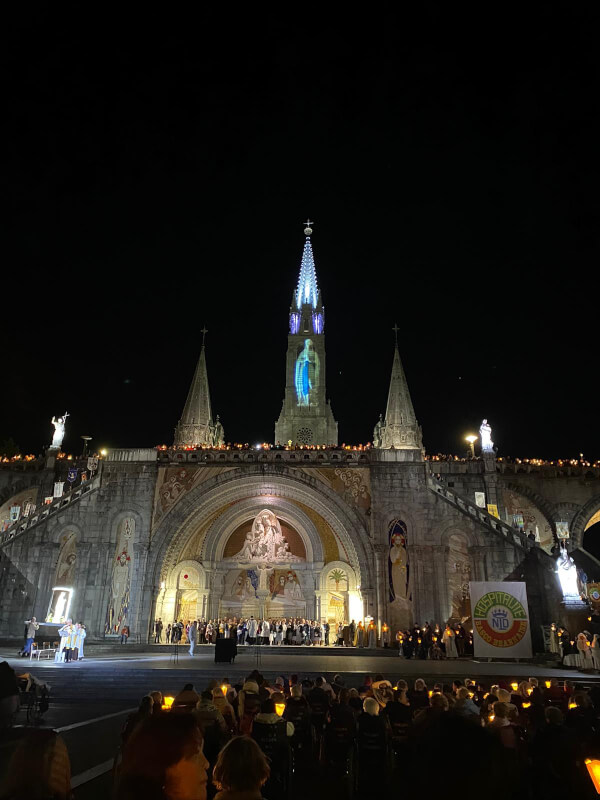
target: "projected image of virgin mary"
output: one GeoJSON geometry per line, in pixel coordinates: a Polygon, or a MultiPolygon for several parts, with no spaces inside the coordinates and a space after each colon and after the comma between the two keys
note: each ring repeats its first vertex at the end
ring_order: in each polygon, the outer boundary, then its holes
{"type": "Polygon", "coordinates": [[[295,384],[298,401],[298,406],[307,406],[315,402],[315,393],[318,386],[320,364],[318,355],[311,339],[306,339],[302,350],[297,357],[295,368],[295,384]]]}

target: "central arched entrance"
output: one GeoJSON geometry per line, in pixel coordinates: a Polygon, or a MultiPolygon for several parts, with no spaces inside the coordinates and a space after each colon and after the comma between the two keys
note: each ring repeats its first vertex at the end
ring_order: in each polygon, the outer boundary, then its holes
{"type": "Polygon", "coordinates": [[[233,470],[190,491],[162,520],[155,533],[151,567],[161,588],[155,609],[181,616],[196,610],[196,618],[210,619],[261,616],[276,618],[296,617],[336,621],[342,617],[361,619],[365,615],[361,587],[370,585],[370,559],[364,545],[368,538],[363,518],[337,494],[308,476],[279,466],[276,474],[270,475],[261,470],[233,470]],[[202,571],[204,578],[190,569],[184,572],[181,565],[192,562],[202,571]],[[253,549],[255,540],[261,547],[253,549]]]}

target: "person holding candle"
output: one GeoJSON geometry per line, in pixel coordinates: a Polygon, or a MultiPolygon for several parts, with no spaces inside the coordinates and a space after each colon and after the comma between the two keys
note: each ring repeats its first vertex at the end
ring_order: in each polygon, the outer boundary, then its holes
{"type": "Polygon", "coordinates": [[[446,626],[442,638],[445,648],[446,658],[458,658],[458,653],[456,648],[455,639],[455,635],[454,631],[448,623],[446,626]]]}

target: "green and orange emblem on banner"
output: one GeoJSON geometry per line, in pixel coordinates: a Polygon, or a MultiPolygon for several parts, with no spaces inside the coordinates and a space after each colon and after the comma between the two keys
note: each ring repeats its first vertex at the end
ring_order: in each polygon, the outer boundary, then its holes
{"type": "Polygon", "coordinates": [[[527,613],[519,600],[511,594],[501,591],[493,591],[485,594],[478,601],[473,612],[473,617],[476,629],[480,637],[491,646],[502,648],[514,646],[520,642],[526,634],[528,627],[527,613]]]}

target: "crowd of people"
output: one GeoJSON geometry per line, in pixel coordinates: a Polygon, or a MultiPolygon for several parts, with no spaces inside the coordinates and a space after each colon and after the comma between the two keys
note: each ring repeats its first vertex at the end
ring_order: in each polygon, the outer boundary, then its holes
{"type": "Polygon", "coordinates": [[[259,644],[269,646],[293,645],[298,646],[325,646],[371,648],[380,646],[385,648],[396,647],[403,658],[428,659],[456,658],[473,654],[473,644],[472,631],[467,631],[461,624],[440,626],[436,623],[425,622],[424,626],[398,631],[393,636],[389,626],[384,622],[379,632],[373,620],[331,623],[300,618],[258,619],[251,616],[245,619],[229,618],[212,620],[174,621],[165,627],[161,617],[154,621],[154,643],[164,642],[174,644],[187,644],[192,655],[196,645],[215,644],[219,638],[234,639],[238,646],[259,644]]]}
{"type": "MultiPolygon", "coordinates": [[[[571,634],[565,627],[558,626],[555,622],[551,624],[549,636],[549,647],[550,651],[560,656],[565,666],[575,667],[581,670],[593,670],[600,671],[600,634],[584,630],[576,635],[571,634]]],[[[587,619],[594,624],[589,626],[598,630],[599,615],[595,614],[587,619]]]]}
{"type": "MultiPolygon", "coordinates": [[[[297,618],[261,619],[251,616],[245,619],[231,618],[210,620],[176,621],[164,627],[161,617],[154,621],[154,643],[161,643],[164,630],[166,643],[188,643],[192,652],[196,644],[215,644],[219,638],[235,639],[237,645],[326,645],[350,646],[351,641],[355,643],[357,628],[365,629],[363,623],[340,623],[331,625],[327,622],[297,618]]],[[[371,631],[371,640],[377,627],[372,623],[368,627],[371,631]]]]}
{"type": "Polygon", "coordinates": [[[165,698],[158,690],[145,697],[124,727],[116,793],[120,800],[159,796],[151,790],[156,783],[164,787],[162,797],[200,800],[217,792],[217,799],[300,797],[307,789],[318,796],[328,796],[333,788],[349,796],[376,797],[396,786],[409,796],[429,786],[435,778],[448,785],[445,796],[469,798],[558,798],[595,796],[584,762],[597,756],[600,748],[600,688],[581,689],[554,679],[541,684],[535,677],[511,685],[501,682],[488,687],[472,680],[428,685],[420,678],[411,686],[403,679],[394,685],[382,675],[365,675],[358,686],[348,686],[339,674],[331,680],[280,676],[271,682],[255,670],[242,682],[233,685],[228,677],[212,681],[198,694],[190,683],[175,697],[165,698]]]}
{"type": "MultiPolygon", "coordinates": [[[[198,691],[189,683],[173,698],[155,690],[146,695],[124,724],[113,773],[115,799],[120,800],[205,800],[216,796],[216,800],[294,800],[310,792],[313,797],[364,798],[391,796],[391,792],[411,796],[432,790],[465,800],[539,800],[596,797],[586,764],[600,754],[600,686],[576,686],[569,681],[528,679],[520,682],[485,684],[474,680],[432,683],[419,678],[410,685],[403,678],[393,683],[380,674],[362,676],[361,681],[349,681],[340,675],[302,679],[296,674],[269,679],[254,669],[243,681],[212,680],[198,691]]],[[[64,800],[71,797],[69,755],[59,733],[19,728],[6,740],[12,752],[0,791],[0,798],[51,797],[64,800]]],[[[7,698],[17,692],[14,671],[4,662],[0,667],[0,706],[6,715],[0,722],[10,720],[7,698]]]]}

